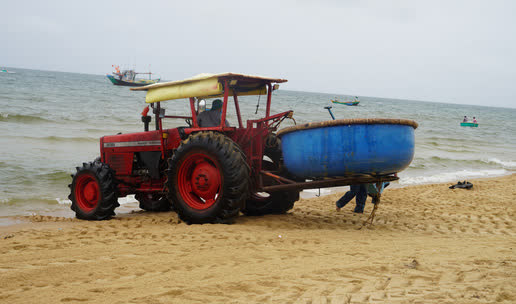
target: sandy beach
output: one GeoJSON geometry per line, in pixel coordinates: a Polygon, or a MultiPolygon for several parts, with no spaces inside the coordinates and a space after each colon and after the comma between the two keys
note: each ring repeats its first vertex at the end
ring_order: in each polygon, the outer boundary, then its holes
{"type": "Polygon", "coordinates": [[[175,213],[151,213],[138,211],[101,222],[90,222],[73,219],[38,215],[19,219],[24,223],[0,227],[0,303],[496,303],[516,303],[516,232],[515,223],[516,175],[496,178],[473,180],[474,189],[447,189],[453,183],[416,186],[386,190],[373,226],[360,227],[372,209],[369,197],[364,215],[353,214],[354,201],[337,213],[333,205],[341,193],[300,200],[289,214],[259,217],[240,216],[233,225],[187,225],[179,221],[175,213]]]}

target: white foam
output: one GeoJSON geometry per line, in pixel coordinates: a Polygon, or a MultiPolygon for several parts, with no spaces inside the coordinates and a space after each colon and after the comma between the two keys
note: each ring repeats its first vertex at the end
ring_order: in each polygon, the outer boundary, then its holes
{"type": "Polygon", "coordinates": [[[135,195],[128,195],[125,197],[118,198],[118,203],[122,205],[132,203],[139,202],[135,199],[135,195]]]}
{"type": "Polygon", "coordinates": [[[68,199],[64,199],[56,198],[56,200],[59,204],[66,205],[71,205],[71,201],[68,199]]]}
{"type": "Polygon", "coordinates": [[[505,169],[513,171],[516,170],[516,162],[512,161],[503,161],[496,158],[489,158],[487,161],[487,162],[499,164],[500,165],[505,169]]]}
{"type": "Polygon", "coordinates": [[[477,178],[490,177],[501,176],[509,174],[508,170],[502,169],[493,169],[489,170],[481,170],[475,171],[465,170],[453,172],[446,172],[433,175],[426,176],[404,177],[400,177],[399,182],[400,185],[415,185],[420,184],[441,183],[460,180],[463,180],[471,178],[477,178]]]}
{"type": "MultiPolygon", "coordinates": [[[[137,202],[134,195],[128,195],[128,196],[120,198],[118,198],[118,203],[122,205],[127,204],[133,203],[137,202]]],[[[71,205],[71,201],[67,199],[64,199],[56,198],[56,201],[60,204],[67,205],[71,205]]]]}

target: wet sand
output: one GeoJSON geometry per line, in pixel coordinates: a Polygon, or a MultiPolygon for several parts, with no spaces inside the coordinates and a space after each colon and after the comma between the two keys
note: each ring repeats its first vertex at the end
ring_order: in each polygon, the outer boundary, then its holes
{"type": "Polygon", "coordinates": [[[101,222],[90,222],[51,216],[34,216],[18,219],[24,223],[0,227],[0,303],[497,303],[516,303],[516,234],[515,221],[516,175],[491,179],[473,180],[473,190],[448,189],[449,184],[426,185],[386,190],[373,226],[360,227],[373,207],[369,198],[363,215],[353,214],[354,201],[337,213],[333,207],[340,194],[300,200],[289,214],[258,217],[240,216],[233,225],[187,225],[179,221],[175,213],[134,212],[101,222]]]}

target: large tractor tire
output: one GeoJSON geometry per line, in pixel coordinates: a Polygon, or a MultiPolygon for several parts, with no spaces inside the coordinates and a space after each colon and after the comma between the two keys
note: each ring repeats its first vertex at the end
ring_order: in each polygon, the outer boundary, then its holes
{"type": "MultiPolygon", "coordinates": [[[[299,190],[291,190],[287,191],[279,191],[268,193],[252,193],[250,197],[246,202],[245,208],[242,209],[242,213],[249,216],[257,216],[269,214],[283,214],[290,210],[294,207],[294,203],[299,199],[299,190]]],[[[282,159],[281,142],[277,135],[270,133],[265,142],[264,156],[267,156],[262,161],[262,168],[268,171],[274,171],[285,174],[282,164],[282,159]]],[[[264,177],[263,181],[266,185],[269,177],[264,177]]]]}
{"type": "Polygon", "coordinates": [[[115,173],[108,165],[96,160],[93,162],[83,163],[83,167],[76,167],[77,171],[73,176],[72,184],[68,185],[71,189],[71,193],[68,198],[72,201],[71,209],[76,213],[76,218],[87,220],[105,220],[111,218],[114,214],[114,209],[119,206],[117,198],[117,190],[115,180],[115,173]]]}
{"type": "Polygon", "coordinates": [[[183,141],[169,160],[169,168],[167,172],[168,177],[167,184],[169,199],[173,202],[174,208],[182,220],[189,224],[200,223],[228,223],[228,220],[237,215],[247,199],[249,190],[249,170],[244,158],[237,145],[229,138],[222,134],[208,131],[193,134],[183,141]]]}
{"type": "Polygon", "coordinates": [[[139,207],[145,211],[156,212],[163,212],[172,210],[170,202],[167,197],[161,194],[151,193],[138,193],[134,196],[139,202],[139,207]]]}

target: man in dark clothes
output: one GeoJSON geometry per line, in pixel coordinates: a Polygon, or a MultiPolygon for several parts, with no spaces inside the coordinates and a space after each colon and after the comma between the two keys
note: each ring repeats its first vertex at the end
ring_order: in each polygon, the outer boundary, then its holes
{"type": "MultiPolygon", "coordinates": [[[[221,99],[217,99],[213,101],[211,109],[203,112],[199,114],[198,118],[197,116],[197,121],[200,127],[215,127],[220,125],[221,119],[221,112],[223,103],[221,99]]],[[[229,127],[230,126],[227,120],[225,122],[227,127],[229,127]]]]}
{"type": "Polygon", "coordinates": [[[354,210],[355,213],[363,213],[365,206],[365,204],[368,194],[372,197],[372,203],[376,204],[381,194],[386,187],[390,185],[390,182],[383,182],[379,190],[375,184],[370,184],[350,185],[350,191],[346,192],[336,203],[336,210],[339,211],[343,207],[356,196],[356,206],[354,210]]]}
{"type": "Polygon", "coordinates": [[[350,185],[350,191],[346,192],[345,195],[340,198],[336,203],[336,210],[339,211],[343,207],[356,196],[356,206],[354,210],[355,213],[363,213],[367,196],[367,191],[366,184],[362,184],[358,185],[350,185]]]}

